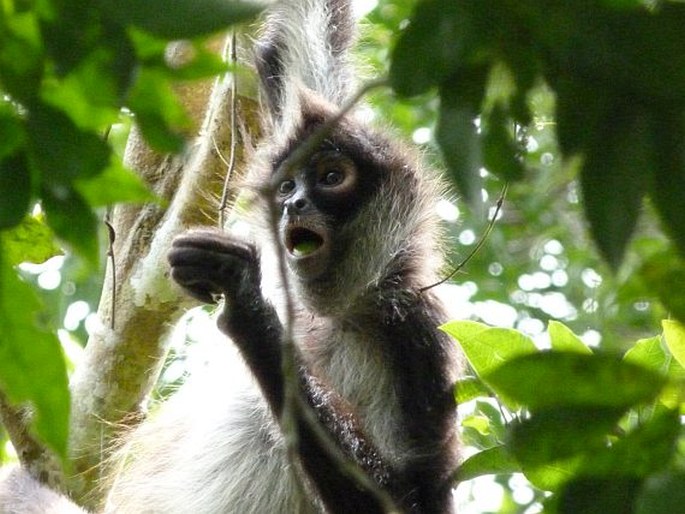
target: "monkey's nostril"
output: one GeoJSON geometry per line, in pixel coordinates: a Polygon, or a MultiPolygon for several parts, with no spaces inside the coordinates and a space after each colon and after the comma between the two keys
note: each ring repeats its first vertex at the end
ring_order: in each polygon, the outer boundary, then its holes
{"type": "Polygon", "coordinates": [[[307,205],[307,201],[302,198],[298,198],[300,199],[295,200],[294,205],[295,209],[299,211],[303,210],[307,205]]]}

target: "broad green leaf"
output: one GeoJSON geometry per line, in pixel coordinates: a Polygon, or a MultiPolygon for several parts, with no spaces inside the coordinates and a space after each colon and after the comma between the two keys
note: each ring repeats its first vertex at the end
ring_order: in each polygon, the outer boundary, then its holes
{"type": "Polygon", "coordinates": [[[147,142],[160,152],[171,153],[180,151],[183,147],[184,142],[181,132],[189,128],[190,121],[183,107],[172,90],[170,81],[163,70],[151,69],[141,69],[129,98],[129,108],[136,114],[136,121],[147,142]]]}
{"type": "Polygon", "coordinates": [[[630,99],[624,99],[622,103],[616,103],[614,111],[604,120],[600,131],[596,132],[591,146],[585,149],[585,160],[581,170],[580,182],[583,194],[585,214],[589,222],[593,239],[607,262],[615,269],[620,265],[630,238],[635,228],[642,201],[654,170],[653,149],[649,127],[649,114],[629,103],[630,99]]]}
{"type": "Polygon", "coordinates": [[[506,421],[503,415],[501,406],[491,401],[481,400],[477,400],[476,405],[475,412],[487,418],[489,423],[489,429],[491,432],[493,437],[497,442],[502,441],[506,434],[506,421]]]}
{"type": "Polygon", "coordinates": [[[233,24],[246,21],[254,17],[264,8],[260,5],[240,0],[227,2],[220,0],[99,0],[99,5],[114,18],[124,25],[133,25],[154,35],[169,39],[189,39],[214,33],[227,28],[233,24]]]}
{"type": "Polygon", "coordinates": [[[680,322],[673,320],[663,320],[662,325],[664,332],[664,339],[671,353],[681,366],[685,366],[685,326],[680,322]]]}
{"type": "Polygon", "coordinates": [[[17,148],[23,143],[25,138],[23,126],[7,103],[0,99],[0,133],[2,136],[0,139],[0,160],[4,159],[12,154],[16,153],[17,148]]]}
{"type": "Polygon", "coordinates": [[[682,293],[685,289],[685,263],[682,259],[670,252],[664,251],[648,258],[639,271],[641,277],[650,290],[658,295],[659,299],[668,310],[671,315],[682,323],[685,323],[685,297],[682,293]]]}
{"type": "Polygon", "coordinates": [[[482,119],[482,126],[483,162],[489,171],[506,181],[516,181],[522,179],[524,175],[524,168],[521,158],[522,150],[515,141],[513,137],[513,121],[502,106],[498,104],[482,119]]]}
{"type": "Polygon", "coordinates": [[[655,170],[654,180],[650,184],[650,192],[656,209],[659,214],[667,232],[678,248],[681,256],[685,256],[685,210],[680,207],[685,186],[685,107],[681,105],[656,110],[653,115],[651,128],[653,141],[655,146],[654,164],[655,170]]]}
{"type": "Polygon", "coordinates": [[[226,72],[231,69],[228,63],[223,60],[219,55],[208,51],[196,44],[194,56],[192,60],[179,66],[170,68],[169,72],[172,77],[177,80],[196,80],[215,76],[226,72]]]}
{"type": "Polygon", "coordinates": [[[457,340],[474,370],[481,378],[485,377],[501,365],[519,356],[533,353],[537,350],[532,340],[513,329],[495,328],[488,328],[484,325],[470,321],[450,322],[440,328],[457,340]]]}
{"type": "Polygon", "coordinates": [[[555,500],[557,514],[626,514],[634,512],[633,505],[640,489],[642,480],[624,475],[607,478],[584,478],[576,479],[566,485],[555,500]]]}
{"type": "Polygon", "coordinates": [[[672,471],[653,476],[647,479],[636,502],[635,510],[636,514],[671,514],[679,512],[685,504],[685,472],[681,471],[672,471]]]}
{"type": "Polygon", "coordinates": [[[55,242],[53,233],[45,223],[43,217],[26,216],[19,225],[3,232],[3,241],[4,257],[10,266],[14,266],[24,262],[41,263],[56,255],[61,255],[62,251],[55,242]]]}
{"type": "Polygon", "coordinates": [[[483,374],[482,379],[498,393],[534,410],[538,410],[559,407],[597,407],[626,409],[632,406],[653,400],[661,391],[667,381],[661,375],[637,365],[622,361],[612,356],[601,354],[587,355],[549,351],[518,356],[492,368],[488,373],[483,374]]]}
{"type": "Polygon", "coordinates": [[[627,351],[624,356],[624,361],[633,363],[658,372],[666,372],[669,359],[662,346],[660,336],[656,336],[650,338],[642,339],[636,342],[634,346],[627,351]]]}
{"type": "Polygon", "coordinates": [[[557,133],[559,144],[564,156],[569,157],[583,153],[599,136],[600,128],[608,115],[611,99],[606,92],[597,89],[596,85],[566,74],[558,74],[548,78],[556,93],[556,113],[557,133]]]}
{"type": "Polygon", "coordinates": [[[456,381],[454,394],[457,404],[461,404],[480,397],[486,397],[491,396],[490,390],[483,384],[481,380],[476,377],[466,377],[456,381]]]}
{"type": "Polygon", "coordinates": [[[491,328],[489,326],[479,322],[468,320],[456,320],[445,323],[438,328],[443,331],[458,341],[469,340],[473,338],[480,333],[491,328]]]}
{"type": "Polygon", "coordinates": [[[535,413],[529,418],[511,425],[509,448],[524,469],[530,469],[568,459],[578,454],[595,452],[605,447],[608,436],[626,410],[622,408],[588,407],[551,407],[535,413]]]}
{"type": "Polygon", "coordinates": [[[619,10],[606,7],[597,2],[588,2],[581,4],[574,2],[538,2],[534,0],[523,0],[519,5],[525,5],[527,26],[533,31],[532,36],[548,63],[549,69],[547,75],[550,80],[561,74],[572,74],[594,84],[598,93],[609,92],[611,97],[629,92],[637,97],[651,98],[670,106],[673,102],[682,103],[685,96],[685,35],[682,30],[685,23],[685,6],[678,2],[665,2],[656,9],[619,10]]]}
{"type": "MultiPolygon", "coordinates": [[[[535,486],[540,489],[546,491],[556,491],[563,485],[568,482],[574,477],[582,462],[583,458],[583,454],[578,454],[572,457],[547,464],[533,466],[529,468],[522,466],[522,470],[527,479],[535,486]]],[[[546,507],[545,512],[558,512],[555,510],[548,510],[546,507]]],[[[556,497],[552,495],[552,500],[556,497]]]]}
{"type": "Polygon", "coordinates": [[[490,435],[489,425],[489,421],[487,417],[473,414],[466,417],[461,423],[462,427],[469,427],[477,430],[480,434],[485,435],[490,435]]]}
{"type": "Polygon", "coordinates": [[[81,128],[92,131],[100,131],[117,121],[123,97],[119,80],[112,69],[114,63],[107,62],[110,55],[107,49],[101,48],[86,60],[80,63],[67,75],[59,80],[55,79],[47,83],[43,89],[42,97],[47,103],[68,114],[75,124],[81,128]]]}
{"type": "Polygon", "coordinates": [[[418,3],[409,26],[402,35],[393,51],[390,75],[392,86],[399,94],[409,96],[419,94],[440,83],[455,72],[461,60],[471,29],[471,21],[463,2],[456,2],[452,0],[433,0],[418,3]]]}
{"type": "Polygon", "coordinates": [[[146,186],[138,175],[122,166],[117,159],[113,159],[112,164],[99,175],[95,177],[76,181],[74,187],[92,207],[103,206],[118,203],[141,203],[155,201],[156,197],[146,186]]]}
{"type": "Polygon", "coordinates": [[[0,229],[4,229],[18,225],[27,213],[29,209],[31,197],[31,173],[27,164],[25,155],[21,153],[0,160],[0,197],[2,201],[0,204],[0,229]]]}
{"type": "Polygon", "coordinates": [[[3,16],[2,20],[3,26],[0,32],[0,71],[3,92],[10,94],[15,101],[30,102],[37,96],[43,75],[44,59],[41,38],[35,13],[30,10],[22,13],[16,13],[11,16],[3,16]]]}
{"type": "Polygon", "coordinates": [[[41,307],[31,288],[19,279],[9,263],[3,260],[0,263],[0,387],[13,403],[29,402],[35,407],[36,417],[34,425],[39,437],[61,456],[66,459],[66,454],[69,408],[69,394],[64,360],[59,342],[53,333],[39,325],[41,307]]]}
{"type": "Polygon", "coordinates": [[[548,331],[550,338],[552,350],[567,352],[574,352],[582,354],[592,354],[592,350],[583,343],[581,339],[572,332],[567,326],[560,322],[551,319],[548,326],[548,331]]]}
{"type": "Polygon", "coordinates": [[[616,440],[610,445],[589,454],[583,466],[581,473],[590,476],[612,477],[623,474],[639,477],[646,477],[653,473],[666,469],[675,458],[676,452],[676,443],[681,430],[680,417],[678,409],[670,409],[658,406],[655,413],[651,418],[644,420],[633,430],[623,437],[616,440]]]}
{"type": "Polygon", "coordinates": [[[475,123],[478,111],[472,106],[465,103],[460,95],[455,95],[453,91],[458,91],[458,87],[441,88],[441,99],[439,117],[436,132],[436,138],[448,168],[449,175],[458,187],[465,200],[473,207],[478,207],[482,201],[481,191],[483,182],[480,174],[481,158],[480,140],[475,123]]]}
{"type": "Polygon", "coordinates": [[[508,449],[504,446],[496,446],[482,451],[466,459],[459,467],[454,475],[455,481],[460,482],[466,481],[481,476],[491,474],[509,474],[521,471],[520,467],[516,460],[509,454],[508,449]]]}
{"type": "Polygon", "coordinates": [[[46,104],[35,104],[31,109],[28,118],[27,127],[29,138],[29,151],[30,161],[41,174],[41,181],[52,184],[68,184],[75,179],[97,176],[109,163],[110,149],[101,137],[92,132],[79,129],[65,113],[46,104]]]}
{"type": "Polygon", "coordinates": [[[47,223],[57,236],[66,243],[89,264],[94,267],[98,263],[99,251],[97,230],[98,222],[91,208],[76,190],[63,186],[58,186],[54,188],[44,188],[42,196],[42,205],[46,215],[47,223]]]}

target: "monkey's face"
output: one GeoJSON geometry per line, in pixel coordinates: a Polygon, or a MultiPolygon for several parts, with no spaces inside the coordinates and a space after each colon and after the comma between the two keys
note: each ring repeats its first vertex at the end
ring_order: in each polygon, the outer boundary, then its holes
{"type": "Polygon", "coordinates": [[[357,166],[353,160],[343,152],[337,149],[323,149],[312,156],[307,163],[290,176],[286,177],[277,187],[277,201],[280,207],[280,241],[285,251],[290,267],[300,279],[306,282],[316,279],[328,271],[341,246],[338,234],[340,226],[353,215],[358,200],[359,175],[357,166]]]}

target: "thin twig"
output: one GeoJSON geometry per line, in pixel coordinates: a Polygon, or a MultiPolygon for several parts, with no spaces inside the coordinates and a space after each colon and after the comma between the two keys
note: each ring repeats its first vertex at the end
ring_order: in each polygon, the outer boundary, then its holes
{"type": "Polygon", "coordinates": [[[110,260],[111,278],[111,306],[110,327],[113,331],[115,329],[116,315],[116,298],[117,284],[116,267],[114,247],[116,236],[116,232],[110,221],[111,211],[108,209],[105,215],[104,223],[107,228],[108,234],[108,246],[106,256],[110,260]]]}
{"type": "Polygon", "coordinates": [[[0,390],[0,421],[4,427],[16,452],[21,464],[34,479],[56,490],[64,491],[64,477],[60,463],[56,455],[32,434],[31,427],[31,412],[26,408],[13,406],[4,393],[0,390]]]}
{"type": "Polygon", "coordinates": [[[438,286],[441,285],[450,279],[457,273],[466,266],[466,265],[480,250],[486,241],[493,229],[502,207],[508,190],[508,183],[505,183],[496,204],[494,213],[485,230],[478,242],[468,255],[446,276],[437,282],[419,289],[421,293],[438,286]]]}
{"type": "Polygon", "coordinates": [[[230,155],[224,182],[219,210],[219,220],[220,228],[223,228],[225,221],[225,213],[228,201],[228,197],[229,183],[235,169],[236,164],[237,144],[238,139],[237,128],[237,77],[235,72],[237,63],[237,39],[235,30],[232,32],[230,46],[230,61],[233,66],[233,71],[231,79],[230,131],[231,142],[230,149],[230,155]]]}
{"type": "MultiPolygon", "coordinates": [[[[115,329],[116,311],[116,292],[117,284],[114,248],[114,244],[116,237],[116,232],[111,222],[111,207],[107,207],[103,221],[107,228],[108,234],[108,239],[107,258],[110,259],[110,266],[112,275],[111,286],[111,308],[110,327],[113,331],[115,329]]],[[[112,125],[108,125],[103,134],[103,140],[107,142],[111,133],[112,125]]]]}

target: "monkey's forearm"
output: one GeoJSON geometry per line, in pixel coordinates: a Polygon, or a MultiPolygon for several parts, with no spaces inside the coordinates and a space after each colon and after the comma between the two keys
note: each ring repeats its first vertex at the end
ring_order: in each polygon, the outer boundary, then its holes
{"type": "MultiPolygon", "coordinates": [[[[304,469],[330,512],[357,514],[362,511],[366,513],[383,512],[381,504],[375,495],[363,487],[340,467],[331,451],[340,451],[347,458],[358,464],[378,485],[388,485],[389,473],[380,456],[362,433],[357,420],[343,400],[311,375],[305,366],[300,363],[297,378],[300,393],[305,405],[298,404],[295,409],[298,449],[298,454],[304,469]],[[310,408],[336,448],[328,447],[329,442],[323,441],[305,414],[302,408],[310,408]]],[[[284,406],[284,382],[281,341],[283,330],[273,308],[261,300],[254,300],[249,302],[241,302],[240,306],[222,315],[220,327],[233,339],[257,380],[275,417],[280,419],[284,406]]]]}
{"type": "Polygon", "coordinates": [[[452,483],[450,477],[458,462],[455,449],[456,435],[456,409],[453,391],[457,362],[453,357],[453,343],[448,336],[438,329],[443,315],[430,295],[418,293],[402,293],[385,302],[381,310],[385,329],[384,348],[388,360],[387,365],[393,367],[396,380],[395,384],[407,438],[412,442],[414,456],[406,467],[405,482],[412,484],[410,497],[405,499],[405,505],[422,505],[421,512],[445,512],[445,505],[449,504],[452,483]]]}

